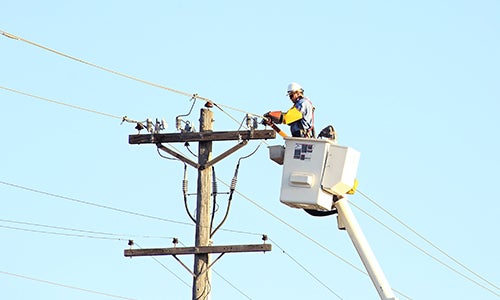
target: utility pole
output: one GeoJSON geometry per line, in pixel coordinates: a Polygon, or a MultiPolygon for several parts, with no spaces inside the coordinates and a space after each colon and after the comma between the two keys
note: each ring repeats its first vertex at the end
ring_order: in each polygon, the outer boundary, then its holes
{"type": "Polygon", "coordinates": [[[260,252],[271,251],[271,244],[212,246],[210,238],[213,233],[211,227],[211,199],[212,189],[211,185],[212,173],[211,166],[233,153],[247,144],[248,140],[261,139],[273,139],[277,136],[275,130],[253,130],[243,131],[213,132],[213,112],[209,109],[200,109],[200,125],[199,132],[184,132],[175,134],[145,134],[129,135],[129,144],[156,144],[157,147],[198,170],[195,246],[191,247],[158,248],[152,249],[128,249],[124,251],[125,257],[163,255],[171,255],[189,271],[193,277],[192,300],[209,299],[211,286],[210,281],[210,268],[226,253],[251,252],[260,252]],[[199,142],[198,155],[198,162],[193,161],[163,145],[164,142],[172,143],[177,142],[193,142],[199,142]],[[230,140],[241,141],[237,144],[212,160],[212,141],[228,141],[230,140]],[[194,255],[194,261],[193,272],[176,256],[189,254],[194,255]],[[210,256],[213,252],[220,255],[211,263],[210,256]]]}
{"type": "MultiPolygon", "coordinates": [[[[196,226],[195,247],[209,246],[210,237],[210,223],[211,203],[210,199],[211,193],[211,184],[212,168],[206,168],[202,169],[198,169],[197,202],[196,221],[196,226]]],[[[193,277],[193,282],[192,299],[203,299],[204,294],[208,295],[209,291],[207,284],[210,280],[210,272],[208,269],[210,256],[207,252],[202,254],[194,254],[194,273],[199,275],[193,277]]],[[[212,141],[199,142],[198,163],[202,166],[206,165],[211,160],[212,152],[212,141]]],[[[207,109],[201,111],[200,120],[200,133],[213,130],[213,112],[207,109]]]]}

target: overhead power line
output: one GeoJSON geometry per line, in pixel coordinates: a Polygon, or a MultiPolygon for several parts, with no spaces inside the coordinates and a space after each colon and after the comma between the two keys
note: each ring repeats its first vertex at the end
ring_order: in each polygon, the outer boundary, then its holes
{"type": "Polygon", "coordinates": [[[117,119],[122,119],[122,117],[90,109],[79,106],[66,103],[59,101],[54,100],[43,97],[28,93],[2,86],[0,86],[0,88],[8,91],[16,93],[34,98],[48,102],[80,110],[109,117],[117,119]]]}
{"type": "MultiPolygon", "coordinates": [[[[134,212],[126,210],[103,205],[77,199],[43,191],[19,185],[2,181],[0,181],[1,184],[45,195],[83,204],[97,207],[114,211],[128,214],[153,219],[168,222],[185,225],[193,226],[193,224],[185,222],[181,222],[134,212]]],[[[299,234],[345,263],[363,274],[368,275],[365,271],[329,249],[311,237],[277,216],[248,197],[237,190],[234,190],[245,199],[290,228],[299,234]]],[[[217,177],[217,179],[229,187],[229,185],[217,177]]],[[[393,290],[403,296],[404,294],[394,289],[393,290]]],[[[239,231],[231,230],[234,232],[241,232],[239,231]]],[[[406,296],[404,296],[408,299],[412,299],[406,296]]],[[[242,233],[248,234],[248,232],[244,232],[242,233]]],[[[256,233],[255,233],[257,235],[261,235],[256,233]]]]}
{"type": "MultiPolygon", "coordinates": [[[[0,86],[0,88],[13,92],[32,97],[42,100],[61,105],[63,105],[74,108],[93,113],[95,113],[106,116],[121,119],[123,120],[123,118],[110,114],[104,113],[97,111],[73,105],[58,101],[53,100],[23,92],[13,89],[0,86]]],[[[258,207],[275,218],[281,222],[285,224],[302,235],[309,239],[309,237],[301,232],[297,229],[292,226],[272,213],[251,200],[252,199],[246,198],[251,202],[258,207]]],[[[365,271],[357,267],[336,254],[332,252],[327,248],[316,242],[317,241],[311,240],[316,243],[329,252],[352,267],[364,274],[367,275],[365,271]]],[[[235,230],[220,229],[226,231],[230,231],[243,233],[235,230]]],[[[142,215],[134,212],[126,212],[128,213],[141,216],[142,215]]],[[[121,210],[108,207],[104,207],[104,208],[121,211],[121,210]]],[[[401,295],[405,295],[395,289],[393,290],[397,292],[401,295]]],[[[164,219],[162,218],[148,216],[156,219],[164,219]]],[[[72,199],[73,201],[80,202],[80,200],[72,199]]],[[[99,206],[93,203],[90,203],[90,205],[99,206]]],[[[247,234],[252,234],[254,233],[243,232],[247,234]]],[[[9,185],[8,183],[0,182],[1,183],[9,185]]],[[[177,221],[173,221],[171,222],[178,223],[177,221]]],[[[192,225],[193,224],[185,223],[186,224],[192,225]]],[[[257,235],[261,235],[258,232],[257,235]]],[[[219,178],[218,180],[222,182],[219,178]]],[[[416,248],[420,250],[422,249],[416,248]]]]}
{"type": "Polygon", "coordinates": [[[20,41],[53,53],[78,62],[101,70],[107,72],[154,87],[159,88],[175,93],[193,98],[202,100],[213,104],[219,108],[223,112],[236,122],[239,123],[239,121],[224,111],[221,107],[224,107],[232,110],[237,111],[244,113],[262,117],[261,115],[250,113],[237,108],[222,104],[216,102],[208,98],[200,96],[195,93],[189,93],[168,87],[160,84],[145,80],[132,76],[104,67],[98,65],[87,61],[62,52],[53,49],[34,42],[13,34],[0,30],[0,34],[8,38],[20,41]]]}
{"type": "Polygon", "coordinates": [[[287,252],[272,239],[269,239],[272,243],[276,245],[282,252],[284,254],[287,256],[296,264],[307,273],[314,279],[320,283],[321,285],[327,289],[338,298],[342,300],[343,298],[330,288],[327,284],[322,281],[315,275],[310,271],[301,263],[287,252]]]}
{"type": "MultiPolygon", "coordinates": [[[[361,195],[367,199],[373,204],[390,216],[399,223],[412,232],[431,246],[460,266],[474,275],[485,282],[498,290],[498,287],[490,281],[485,278],[472,270],[437,246],[429,240],[391,213],[361,191],[357,190],[361,195]]],[[[352,205],[369,217],[415,248],[436,261],[442,265],[473,283],[486,290],[496,295],[496,296],[500,296],[499,294],[488,287],[482,284],[459,271],[429,253],[389,227],[367,212],[355,204],[353,203],[352,205]]]]}
{"type": "Polygon", "coordinates": [[[0,274],[6,275],[10,276],[39,282],[52,285],[66,288],[80,291],[90,293],[101,295],[109,297],[130,300],[136,300],[135,298],[131,298],[112,294],[102,292],[89,289],[82,288],[68,285],[55,282],[36,278],[18,274],[13,273],[0,270],[0,274]]]}
{"type": "MultiPolygon", "coordinates": [[[[53,49],[36,43],[10,33],[0,30],[0,33],[6,37],[24,42],[42,49],[67,58],[87,65],[113,74],[139,82],[155,87],[163,89],[171,92],[212,103],[219,108],[223,112],[238,123],[240,122],[222,109],[221,106],[237,111],[256,116],[260,116],[260,115],[251,113],[234,107],[216,103],[212,100],[198,95],[185,92],[168,87],[132,76],[107,68],[98,65],[53,49]]],[[[42,100],[82,110],[107,116],[123,120],[121,117],[92,110],[81,107],[60,102],[41,97],[0,86],[0,88],[13,92],[36,98],[42,100]]],[[[464,268],[473,274],[498,290],[497,286],[475,272],[452,257],[447,254],[432,243],[417,233],[413,232],[439,251],[464,268]]]]}
{"type": "Polygon", "coordinates": [[[55,231],[41,231],[35,230],[16,227],[0,226],[1,227],[34,232],[51,234],[68,236],[83,237],[101,239],[120,240],[118,241],[127,240],[132,238],[151,239],[149,238],[160,239],[173,239],[174,237],[157,236],[145,235],[123,234],[119,234],[99,231],[85,230],[65,227],[50,225],[19,221],[0,219],[0,222],[21,225],[36,227],[39,227],[57,230],[82,233],[87,235],[79,234],[67,234],[55,231]]]}
{"type": "Polygon", "coordinates": [[[152,219],[167,222],[184,225],[194,226],[190,223],[184,222],[148,215],[127,210],[104,205],[69,197],[47,192],[15,184],[6,182],[4,181],[0,181],[0,184],[2,184],[24,190],[53,197],[78,203],[96,207],[114,211],[131,215],[152,219]]]}
{"type": "MultiPolygon", "coordinates": [[[[288,227],[314,244],[316,245],[340,260],[361,273],[368,276],[368,273],[363,270],[339,255],[329,249],[305,233],[304,233],[295,227],[273,213],[248,197],[237,190],[235,190],[239,195],[260,209],[288,227]]],[[[404,297],[411,300],[411,298],[405,294],[398,290],[394,288],[391,289],[395,292],[404,297]]],[[[218,178],[217,179],[225,185],[229,187],[227,183],[218,178]]]]}

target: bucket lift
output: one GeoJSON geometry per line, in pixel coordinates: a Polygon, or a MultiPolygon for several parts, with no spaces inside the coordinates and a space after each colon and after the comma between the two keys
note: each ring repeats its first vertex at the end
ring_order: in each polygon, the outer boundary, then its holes
{"type": "Polygon", "coordinates": [[[285,137],[285,146],[280,145],[269,147],[270,158],[274,161],[283,166],[283,172],[280,196],[280,201],[290,207],[321,211],[331,211],[336,209],[338,214],[338,229],[346,229],[379,295],[382,300],[397,300],[349,205],[346,193],[355,187],[356,175],[360,154],[357,150],[350,147],[341,146],[328,139],[318,139],[285,137]]]}

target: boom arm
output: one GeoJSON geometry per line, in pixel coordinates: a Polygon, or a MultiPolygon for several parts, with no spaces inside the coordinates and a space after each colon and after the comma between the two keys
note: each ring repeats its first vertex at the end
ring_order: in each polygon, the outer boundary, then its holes
{"type": "Polygon", "coordinates": [[[379,264],[360,227],[349,205],[347,197],[344,197],[333,203],[338,212],[339,226],[345,228],[349,235],[377,291],[382,300],[397,300],[379,264]]]}

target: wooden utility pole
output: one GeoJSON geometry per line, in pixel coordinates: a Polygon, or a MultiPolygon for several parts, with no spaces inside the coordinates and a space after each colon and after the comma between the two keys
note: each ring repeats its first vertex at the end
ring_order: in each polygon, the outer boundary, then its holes
{"type": "Polygon", "coordinates": [[[260,252],[271,251],[271,244],[212,246],[210,238],[213,234],[211,227],[211,188],[212,170],[211,166],[247,144],[248,140],[259,139],[273,139],[277,136],[275,130],[257,130],[222,132],[213,132],[213,112],[208,109],[202,109],[200,113],[200,126],[198,134],[194,132],[173,134],[145,134],[129,135],[129,144],[155,144],[160,149],[198,169],[196,222],[195,247],[183,247],[147,249],[128,249],[123,252],[126,257],[161,255],[171,255],[185,267],[193,275],[192,300],[209,299],[211,287],[210,280],[210,267],[226,253],[251,252],[260,252]],[[193,161],[161,144],[163,142],[189,142],[194,141],[199,142],[198,155],[198,162],[193,161]],[[237,139],[240,143],[216,157],[212,160],[212,141],[228,141],[237,139]],[[176,255],[194,254],[194,263],[192,272],[176,255]],[[218,257],[211,263],[210,259],[210,253],[219,253],[218,257]]]}
{"type": "MultiPolygon", "coordinates": [[[[197,201],[195,246],[198,247],[208,246],[210,238],[210,225],[211,203],[210,199],[211,193],[211,184],[212,168],[198,169],[197,201]]],[[[194,254],[194,273],[199,275],[193,277],[192,299],[204,299],[204,296],[208,296],[210,291],[208,286],[210,279],[208,267],[210,255],[206,252],[201,254],[194,254]]],[[[198,161],[199,165],[204,166],[211,160],[212,152],[212,141],[199,141],[198,161]]],[[[212,131],[213,127],[213,112],[207,109],[201,110],[200,121],[200,133],[212,131]]]]}

